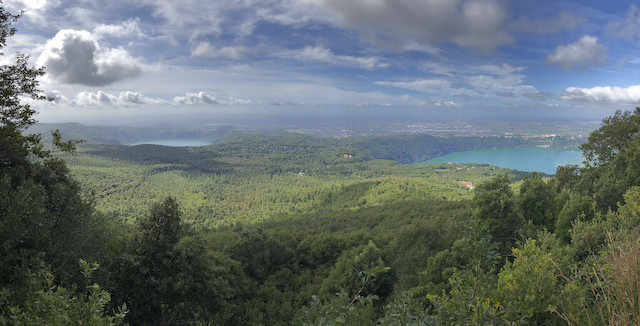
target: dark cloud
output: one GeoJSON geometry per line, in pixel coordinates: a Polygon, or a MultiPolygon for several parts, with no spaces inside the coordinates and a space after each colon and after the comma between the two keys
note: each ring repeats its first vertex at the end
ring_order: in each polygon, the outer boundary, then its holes
{"type": "Polygon", "coordinates": [[[89,31],[61,30],[55,37],[48,42],[38,61],[39,65],[45,66],[49,77],[60,83],[69,84],[78,84],[90,86],[102,86],[112,84],[116,82],[137,77],[143,73],[142,64],[136,59],[131,57],[128,52],[123,49],[101,49],[99,44],[89,31]]]}
{"type": "Polygon", "coordinates": [[[449,0],[445,1],[427,0],[420,1],[398,0],[383,0],[377,1],[373,4],[366,0],[355,0],[351,1],[337,0],[320,0],[314,3],[329,13],[333,20],[342,27],[357,28],[368,40],[375,39],[371,34],[393,37],[400,36],[405,39],[414,40],[423,44],[453,43],[472,51],[493,52],[498,46],[513,43],[512,39],[504,30],[504,23],[507,16],[499,1],[495,0],[449,0]]]}
{"type": "Polygon", "coordinates": [[[545,92],[532,92],[528,93],[525,93],[522,95],[528,98],[545,100],[548,98],[553,96],[553,94],[545,92]]]}

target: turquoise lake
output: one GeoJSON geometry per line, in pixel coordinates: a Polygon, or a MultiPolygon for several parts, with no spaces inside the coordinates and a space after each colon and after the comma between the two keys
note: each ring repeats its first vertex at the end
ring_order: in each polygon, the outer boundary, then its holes
{"type": "Polygon", "coordinates": [[[553,148],[531,147],[521,147],[517,148],[507,148],[476,150],[452,153],[425,161],[417,164],[452,163],[485,163],[522,171],[533,171],[542,172],[548,174],[555,174],[557,166],[569,164],[576,164],[581,165],[583,159],[581,150],[577,148],[553,148]]]}
{"type": "Polygon", "coordinates": [[[175,139],[165,139],[149,141],[144,141],[133,143],[132,145],[150,144],[168,146],[176,147],[197,146],[205,146],[211,144],[211,142],[207,140],[202,139],[180,138],[175,139]]]}

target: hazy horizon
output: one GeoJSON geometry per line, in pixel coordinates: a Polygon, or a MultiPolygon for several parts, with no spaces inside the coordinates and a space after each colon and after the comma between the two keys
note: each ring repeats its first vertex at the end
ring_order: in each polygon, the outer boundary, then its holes
{"type": "Polygon", "coordinates": [[[140,109],[136,110],[124,109],[88,113],[81,110],[69,110],[54,112],[40,112],[36,117],[39,123],[51,124],[76,122],[87,125],[122,126],[135,126],[144,127],[162,125],[186,128],[201,128],[214,125],[227,125],[236,127],[295,128],[311,127],[320,128],[324,125],[331,127],[371,122],[416,122],[447,119],[473,119],[511,121],[525,120],[538,121],[564,121],[568,120],[585,121],[599,121],[613,114],[615,110],[559,110],[551,108],[532,110],[518,110],[501,108],[493,109],[481,108],[475,110],[471,109],[451,108],[445,111],[421,107],[403,106],[365,106],[361,107],[328,105],[260,106],[227,107],[221,110],[214,110],[206,108],[193,108],[176,112],[166,108],[154,109],[140,109]]]}

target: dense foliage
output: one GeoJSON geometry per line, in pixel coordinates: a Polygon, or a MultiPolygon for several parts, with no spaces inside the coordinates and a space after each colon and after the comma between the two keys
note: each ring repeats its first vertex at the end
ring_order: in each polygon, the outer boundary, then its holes
{"type": "MultiPolygon", "coordinates": [[[[107,315],[103,309],[109,301],[109,294],[96,285],[88,282],[97,265],[82,259],[97,259],[107,239],[108,232],[103,221],[94,212],[92,203],[81,196],[80,185],[71,177],[64,161],[52,158],[49,151],[44,150],[40,135],[25,135],[21,133],[36,121],[32,118],[35,112],[28,104],[21,104],[21,97],[29,97],[36,100],[46,99],[38,88],[37,78],[45,73],[43,69],[28,66],[28,56],[17,54],[13,63],[0,66],[0,242],[0,325],[65,325],[74,324],[113,325],[121,322],[125,312],[121,307],[113,315],[107,315]],[[40,157],[40,162],[32,163],[30,157],[40,157]]],[[[20,17],[6,12],[0,1],[0,54],[7,41],[16,32],[10,25],[20,17]]],[[[53,143],[57,149],[72,151],[74,142],[61,142],[60,132],[54,131],[52,135],[53,143]]]]}
{"type": "MultiPolygon", "coordinates": [[[[412,165],[399,163],[420,160],[427,153],[491,146],[515,146],[520,140],[507,139],[439,138],[420,136],[361,139],[353,142],[277,132],[244,134],[227,133],[214,145],[197,148],[174,148],[149,145],[130,147],[101,143],[87,143],[73,157],[74,142],[63,142],[59,132],[52,133],[54,148],[45,151],[39,135],[22,135],[33,122],[33,110],[16,100],[23,95],[41,98],[35,79],[43,70],[26,66],[26,58],[19,56],[15,64],[3,67],[3,100],[0,115],[0,325],[182,325],[187,324],[246,325],[637,325],[640,318],[640,178],[639,108],[607,118],[582,147],[585,152],[585,166],[560,166],[555,177],[511,171],[483,164],[412,165]],[[459,181],[471,181],[477,186],[473,191],[459,181]]],[[[9,25],[18,18],[0,9],[1,47],[14,32],[9,25]]]]}
{"type": "MultiPolygon", "coordinates": [[[[107,250],[96,258],[102,265],[97,278],[111,294],[110,310],[127,305],[126,321],[133,325],[208,322],[221,325],[358,324],[404,325],[487,324],[605,324],[617,317],[606,309],[634,309],[625,303],[633,293],[618,292],[619,284],[636,287],[634,275],[624,275],[626,266],[634,263],[631,251],[638,236],[639,186],[633,175],[619,170],[622,158],[628,165],[635,141],[630,141],[605,165],[586,157],[585,167],[561,166],[553,179],[537,173],[525,174],[480,164],[411,165],[379,159],[355,145],[338,140],[271,132],[258,134],[229,134],[218,144],[196,148],[175,148],[151,145],[128,147],[97,144],[84,144],[76,156],[63,155],[74,174],[93,196],[99,215],[110,220],[107,250]],[[624,194],[617,205],[604,208],[601,193],[612,173],[621,177],[616,189],[624,194]],[[153,226],[166,230],[170,240],[155,243],[166,235],[149,236],[153,226]],[[478,186],[472,191],[458,181],[471,181],[478,186]]],[[[613,128],[606,124],[594,133],[606,134],[613,128]]],[[[618,113],[626,119],[635,119],[638,113],[618,113]]],[[[630,311],[629,323],[633,324],[638,313],[630,311]]]]}

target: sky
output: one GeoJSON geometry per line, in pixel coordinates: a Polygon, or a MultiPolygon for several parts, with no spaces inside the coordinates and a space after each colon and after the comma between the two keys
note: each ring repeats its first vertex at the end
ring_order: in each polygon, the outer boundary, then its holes
{"type": "Polygon", "coordinates": [[[4,48],[0,63],[9,64],[16,52],[30,55],[32,64],[47,69],[39,85],[54,102],[33,102],[42,122],[60,122],[84,117],[121,116],[134,112],[142,114],[197,114],[201,112],[242,112],[248,108],[262,111],[284,106],[291,112],[335,112],[335,107],[367,115],[367,109],[392,115],[407,110],[430,112],[466,112],[475,116],[489,111],[507,115],[537,116],[556,115],[603,118],[618,110],[631,110],[640,104],[640,5],[637,1],[479,0],[235,0],[3,0],[4,8],[15,13],[25,11],[15,26],[19,31],[4,48]]]}

